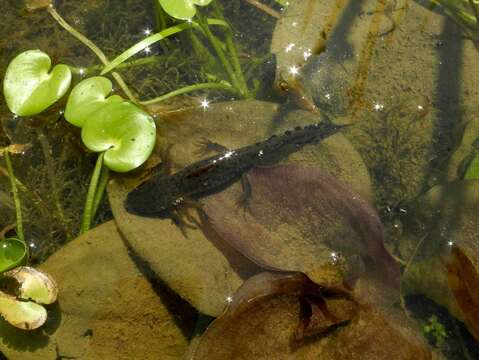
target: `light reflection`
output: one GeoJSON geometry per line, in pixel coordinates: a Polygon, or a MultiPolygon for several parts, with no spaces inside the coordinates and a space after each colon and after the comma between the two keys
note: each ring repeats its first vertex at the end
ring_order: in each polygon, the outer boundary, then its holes
{"type": "Polygon", "coordinates": [[[151,52],[151,48],[150,47],[146,47],[144,50],[144,51],[146,54],[150,54],[151,52]]]}
{"type": "Polygon", "coordinates": [[[312,56],[312,52],[311,49],[307,49],[307,50],[303,52],[303,56],[305,61],[309,59],[308,58],[312,56]]]}
{"type": "Polygon", "coordinates": [[[200,106],[205,110],[210,107],[209,106],[210,103],[206,98],[202,100],[201,99],[200,106]]]}
{"type": "Polygon", "coordinates": [[[294,43],[292,43],[288,44],[285,48],[285,52],[289,52],[293,49],[295,45],[294,43]]]}
{"type": "Polygon", "coordinates": [[[330,256],[331,256],[333,262],[337,262],[339,258],[339,254],[335,252],[331,252],[330,256]]]}
{"type": "Polygon", "coordinates": [[[379,103],[376,103],[374,106],[374,110],[379,111],[383,110],[384,109],[384,105],[379,103]]]}
{"type": "Polygon", "coordinates": [[[294,65],[289,68],[289,73],[293,75],[295,75],[299,74],[299,68],[296,66],[294,65]]]}
{"type": "Polygon", "coordinates": [[[229,151],[225,153],[220,159],[220,160],[230,158],[234,153],[234,151],[229,151]]]}
{"type": "Polygon", "coordinates": [[[80,68],[79,71],[79,75],[82,76],[85,74],[85,69],[84,68],[80,68]]]}
{"type": "Polygon", "coordinates": [[[148,28],[147,28],[143,31],[146,36],[149,36],[151,34],[152,30],[148,28]]]}
{"type": "Polygon", "coordinates": [[[231,296],[228,296],[226,299],[228,303],[231,303],[233,299],[232,298],[231,296]]]}
{"type": "Polygon", "coordinates": [[[449,241],[446,243],[450,246],[453,246],[454,244],[454,242],[453,241],[449,241]]]}

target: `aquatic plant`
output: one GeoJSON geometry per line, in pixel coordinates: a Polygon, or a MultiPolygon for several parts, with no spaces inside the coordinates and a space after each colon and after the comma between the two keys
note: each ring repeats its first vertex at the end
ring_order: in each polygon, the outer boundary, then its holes
{"type": "Polygon", "coordinates": [[[165,11],[169,15],[174,18],[181,20],[186,20],[190,19],[194,17],[196,13],[196,6],[205,6],[209,4],[213,0],[158,0],[160,4],[165,11]]]}
{"type": "Polygon", "coordinates": [[[476,0],[429,0],[434,5],[439,5],[443,8],[445,13],[453,19],[462,28],[465,35],[476,40],[479,38],[479,2],[476,0]]]}
{"type": "Polygon", "coordinates": [[[3,153],[5,158],[13,196],[15,205],[16,219],[16,238],[8,238],[0,241],[0,274],[8,270],[16,267],[27,261],[29,257],[29,249],[24,237],[23,228],[22,210],[17,188],[16,181],[9,153],[9,147],[3,149],[3,153]]]}
{"type": "MultiPolygon", "coordinates": [[[[108,177],[108,169],[118,172],[126,172],[138,167],[146,161],[154,148],[156,133],[154,120],[144,111],[117,95],[108,96],[112,90],[112,82],[104,77],[92,77],[77,84],[69,96],[65,114],[66,119],[74,125],[82,128],[82,139],[88,149],[100,153],[91,181],[85,204],[81,232],[88,231],[93,216],[102,198],[108,177]],[[107,166],[103,170],[103,163],[107,166]]],[[[38,50],[29,50],[18,55],[10,64],[4,81],[5,93],[9,107],[16,115],[34,115],[40,113],[66,93],[71,81],[71,71],[66,65],[57,65],[49,76],[47,73],[51,65],[48,55],[38,50]]],[[[11,187],[15,186],[14,180],[11,187]]]]}
{"type": "Polygon", "coordinates": [[[162,101],[175,96],[197,90],[208,89],[218,89],[236,93],[242,97],[248,98],[252,96],[245,79],[234,42],[231,27],[225,19],[219,4],[210,0],[186,0],[182,1],[158,1],[165,11],[172,16],[174,21],[181,20],[188,20],[185,22],[177,23],[145,38],[120,54],[105,66],[101,73],[103,75],[111,71],[139,52],[143,51],[155,43],[186,30],[193,30],[189,33],[193,49],[200,58],[214,58],[207,47],[199,40],[197,33],[207,40],[217,56],[215,59],[228,75],[228,81],[219,79],[218,75],[214,74],[215,81],[190,85],[153,99],[139,102],[144,105],[148,105],[162,101]],[[205,6],[211,3],[215,18],[208,18],[197,9],[195,5],[205,6]],[[218,26],[225,29],[223,43],[212,31],[210,26],[218,26]]]}
{"type": "Polygon", "coordinates": [[[22,116],[29,116],[37,114],[43,111],[65,95],[71,83],[71,72],[68,66],[61,64],[57,65],[49,72],[51,65],[50,57],[46,54],[39,50],[28,50],[15,57],[10,63],[6,71],[4,82],[4,92],[6,101],[10,110],[17,115],[22,116]]]}
{"type": "Polygon", "coordinates": [[[427,335],[431,336],[434,340],[436,346],[438,347],[442,346],[442,345],[447,337],[447,334],[444,326],[438,319],[436,315],[433,315],[429,318],[427,323],[423,325],[423,332],[427,335]]]}
{"type": "Polygon", "coordinates": [[[8,238],[0,241],[0,274],[6,271],[14,268],[22,264],[27,256],[28,251],[25,243],[20,240],[16,238],[8,238]]]}
{"type": "Polygon", "coordinates": [[[155,143],[156,135],[156,129],[154,121],[148,114],[136,106],[117,95],[108,96],[112,90],[112,83],[108,78],[98,76],[84,80],[75,86],[70,95],[67,104],[65,114],[65,119],[74,125],[82,128],[81,136],[84,144],[89,150],[100,153],[91,179],[84,210],[82,224],[80,232],[85,232],[90,228],[91,220],[95,213],[104,192],[108,177],[108,169],[118,172],[127,172],[136,168],[143,164],[151,154],[155,143]]]}

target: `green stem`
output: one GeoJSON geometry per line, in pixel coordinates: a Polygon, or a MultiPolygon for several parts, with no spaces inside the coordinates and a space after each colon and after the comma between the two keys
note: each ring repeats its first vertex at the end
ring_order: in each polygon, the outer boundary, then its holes
{"type": "MultiPolygon", "coordinates": [[[[237,78],[241,85],[242,91],[246,98],[250,96],[246,81],[241,66],[235,44],[233,38],[233,32],[231,28],[232,27],[228,27],[225,34],[226,41],[226,45],[229,52],[231,61],[237,78]]],[[[226,20],[224,17],[223,12],[218,2],[214,1],[212,3],[213,10],[217,18],[226,22],[226,20]]]]}
{"type": "Polygon", "coordinates": [[[90,228],[93,216],[93,209],[94,201],[97,190],[99,179],[101,172],[103,161],[104,153],[101,153],[98,157],[92,176],[90,182],[85,203],[83,214],[82,222],[80,230],[80,234],[82,234],[89,230],[90,228]]]}
{"type": "Polygon", "coordinates": [[[103,198],[104,193],[108,182],[109,176],[109,168],[106,166],[102,166],[100,177],[98,184],[97,190],[94,197],[93,206],[92,217],[94,217],[103,198]]]}
{"type": "Polygon", "coordinates": [[[205,35],[211,44],[217,55],[223,67],[228,75],[233,86],[238,89],[239,93],[243,96],[245,96],[244,90],[239,81],[231,64],[226,57],[224,52],[218,40],[211,31],[209,27],[206,19],[201,15],[200,11],[197,11],[197,15],[199,24],[205,35]]]}
{"type": "MultiPolygon", "coordinates": [[[[50,14],[64,29],[90,49],[100,60],[104,65],[108,65],[109,61],[105,54],[90,40],[66,22],[56,10],[53,6],[49,6],[48,11],[50,14]]],[[[126,84],[118,73],[115,72],[111,74],[120,87],[127,96],[132,102],[136,103],[138,102],[136,98],[129,89],[126,84]]]]}
{"type": "Polygon", "coordinates": [[[140,102],[141,105],[149,105],[160,102],[173,97],[190,92],[199,90],[208,89],[218,89],[236,93],[238,91],[228,83],[224,82],[225,83],[201,83],[187,86],[173,91],[156,98],[149,100],[140,102]]]}
{"type": "Polygon", "coordinates": [[[18,239],[24,243],[27,250],[27,259],[28,255],[29,248],[25,241],[23,227],[22,210],[16,182],[16,178],[13,171],[13,168],[9,152],[7,149],[4,153],[6,164],[11,186],[15,206],[16,216],[16,230],[18,239]]]}
{"type": "MultiPolygon", "coordinates": [[[[156,55],[146,57],[129,61],[121,64],[117,66],[117,69],[121,69],[125,68],[141,66],[150,64],[155,63],[160,61],[164,61],[170,57],[170,55],[166,56],[156,55]]],[[[100,65],[94,65],[90,67],[86,68],[81,68],[69,65],[71,72],[76,75],[82,75],[84,76],[92,74],[102,70],[104,66],[100,65]]]]}
{"type": "Polygon", "coordinates": [[[479,26],[479,6],[473,1],[475,0],[469,0],[469,3],[471,7],[473,12],[476,19],[476,26],[479,26]]]}

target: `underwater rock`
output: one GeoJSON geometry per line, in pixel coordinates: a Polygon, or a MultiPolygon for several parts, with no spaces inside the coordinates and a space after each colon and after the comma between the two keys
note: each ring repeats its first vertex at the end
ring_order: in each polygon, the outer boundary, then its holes
{"type": "Polygon", "coordinates": [[[247,175],[253,192],[245,208],[239,207],[238,202],[243,193],[242,185],[238,183],[219,193],[210,196],[202,200],[204,210],[208,217],[208,222],[213,231],[247,257],[263,267],[273,269],[305,272],[315,281],[314,271],[323,265],[349,263],[350,273],[349,277],[356,278],[362,275],[357,263],[362,258],[368,271],[383,275],[387,283],[398,284],[399,276],[399,268],[384,247],[383,230],[379,217],[372,206],[346,185],[317,168],[292,164],[253,169],[247,175]]]}
{"type": "Polygon", "coordinates": [[[49,309],[47,322],[43,327],[35,331],[27,332],[15,329],[3,321],[0,324],[0,351],[10,359],[38,359],[79,358],[86,359],[111,358],[113,353],[116,359],[135,359],[140,353],[143,359],[179,359],[186,349],[187,341],[183,332],[178,327],[176,310],[183,306],[162,289],[154,288],[131,257],[113,221],[96,228],[69,243],[47,260],[40,268],[49,272],[57,281],[60,290],[58,305],[49,309]]]}
{"type": "Polygon", "coordinates": [[[110,202],[116,222],[122,234],[126,239],[133,252],[145,261],[154,273],[172,289],[202,313],[214,316],[221,314],[227,304],[227,300],[246,278],[256,271],[256,267],[233,249],[226,245],[213,243],[198,229],[187,229],[185,234],[169,219],[140,217],[128,213],[124,207],[124,203],[127,193],[133,189],[135,182],[125,180],[115,179],[108,184],[108,193],[110,202]]]}
{"type": "Polygon", "coordinates": [[[375,308],[357,303],[348,293],[339,289],[318,286],[301,273],[261,273],[247,280],[234,296],[226,312],[212,323],[200,339],[193,344],[189,351],[188,359],[316,359],[354,359],[358,358],[377,359],[427,359],[440,358],[431,352],[416,329],[395,312],[388,313],[375,308]]]}
{"type": "Polygon", "coordinates": [[[403,288],[406,293],[420,293],[446,308],[455,317],[464,323],[473,336],[479,341],[479,234],[477,230],[479,226],[479,221],[477,215],[479,211],[479,181],[472,180],[454,182],[432,188],[417,201],[416,212],[412,215],[427,232],[427,236],[421,244],[418,253],[405,273],[403,279],[403,288]]]}

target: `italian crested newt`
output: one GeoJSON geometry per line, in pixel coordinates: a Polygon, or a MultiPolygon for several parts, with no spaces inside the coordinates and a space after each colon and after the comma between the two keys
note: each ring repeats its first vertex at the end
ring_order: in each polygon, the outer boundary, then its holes
{"type": "MultiPolygon", "coordinates": [[[[128,212],[142,216],[157,217],[172,217],[175,221],[180,221],[176,212],[183,205],[187,206],[204,196],[219,192],[240,179],[245,180],[244,175],[255,166],[270,165],[309,144],[316,143],[340,130],[345,125],[336,125],[326,122],[316,124],[303,127],[297,127],[280,135],[274,135],[262,142],[233,150],[229,150],[218,144],[206,141],[201,143],[205,154],[215,151],[220,151],[217,155],[211,156],[192,164],[171,175],[157,173],[152,178],[130,192],[125,201],[125,207],[128,212]]],[[[240,202],[246,202],[249,193],[247,181],[243,181],[245,196],[240,202]]]]}

